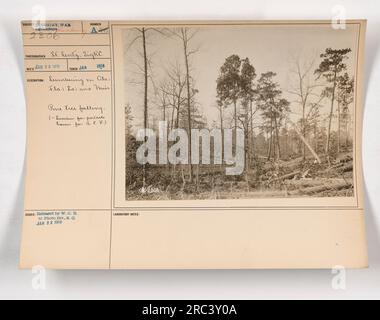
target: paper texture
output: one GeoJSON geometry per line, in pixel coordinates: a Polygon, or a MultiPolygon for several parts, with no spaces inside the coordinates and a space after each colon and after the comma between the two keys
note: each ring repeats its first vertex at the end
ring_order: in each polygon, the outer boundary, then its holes
{"type": "Polygon", "coordinates": [[[332,25],[330,21],[208,21],[176,22],[70,21],[22,22],[27,106],[27,147],[25,201],[20,266],[25,269],[40,265],[49,268],[122,269],[171,269],[298,268],[367,267],[367,255],[364,220],[361,148],[364,40],[366,24],[364,20],[351,20],[342,25],[332,25]]]}

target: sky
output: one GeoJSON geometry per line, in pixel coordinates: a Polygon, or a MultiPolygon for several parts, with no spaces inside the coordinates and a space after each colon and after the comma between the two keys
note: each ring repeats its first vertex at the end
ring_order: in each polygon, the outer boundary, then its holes
{"type": "MultiPolygon", "coordinates": [[[[275,79],[283,92],[283,97],[291,102],[291,120],[297,120],[300,116],[300,106],[295,102],[296,96],[289,93],[297,84],[294,72],[294,62],[298,59],[301,65],[308,64],[314,61],[313,70],[317,68],[320,61],[319,55],[329,47],[336,49],[351,48],[352,52],[346,61],[348,74],[354,75],[355,67],[358,25],[346,25],[346,29],[335,30],[329,25],[256,25],[254,26],[208,26],[196,27],[197,32],[190,44],[190,48],[198,49],[196,53],[191,56],[191,75],[195,80],[198,91],[197,98],[201,112],[207,119],[209,126],[214,121],[218,121],[218,113],[215,106],[216,96],[216,82],[220,69],[226,58],[232,54],[238,54],[242,59],[248,57],[256,70],[256,81],[263,72],[272,71],[277,74],[275,79]]],[[[177,62],[183,65],[183,48],[181,42],[176,37],[167,37],[154,30],[148,30],[147,35],[147,52],[151,62],[150,72],[153,83],[149,82],[149,111],[150,117],[154,115],[159,118],[161,113],[153,102],[153,86],[158,84],[165,78],[166,70],[173,64],[177,62]]],[[[133,41],[139,33],[135,30],[126,29],[123,36],[124,46],[125,102],[131,105],[135,126],[141,126],[143,114],[143,86],[141,69],[143,64],[142,53],[142,42],[140,38],[133,41]]],[[[321,113],[327,113],[329,108],[329,102],[326,98],[321,113]]],[[[311,80],[315,77],[312,71],[311,80]]]]}

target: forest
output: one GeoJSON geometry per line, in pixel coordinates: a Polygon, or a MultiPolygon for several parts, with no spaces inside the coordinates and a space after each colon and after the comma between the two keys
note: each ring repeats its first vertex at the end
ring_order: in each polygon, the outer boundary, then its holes
{"type": "MultiPolygon", "coordinates": [[[[237,199],[245,199],[269,197],[352,197],[354,189],[353,174],[354,98],[355,79],[351,66],[353,53],[350,47],[325,47],[310,59],[301,55],[286,64],[290,65],[286,76],[289,82],[285,89],[281,87],[275,67],[271,70],[263,70],[253,51],[249,56],[241,56],[232,48],[217,67],[218,76],[213,80],[214,92],[208,92],[214,102],[206,106],[201,99],[202,87],[197,85],[198,74],[207,73],[209,65],[197,65],[197,57],[203,49],[196,40],[200,30],[192,27],[168,28],[140,27],[129,30],[125,47],[125,60],[130,59],[132,48],[135,52],[134,57],[135,77],[126,80],[135,87],[136,99],[125,103],[125,174],[126,200],[237,199]],[[181,128],[189,135],[189,159],[194,151],[190,142],[192,129],[232,129],[236,137],[236,129],[244,129],[244,171],[239,175],[225,175],[225,167],[229,165],[222,159],[222,164],[188,164],[141,164],[136,161],[136,152],[143,142],[136,139],[136,130],[141,127],[157,130],[159,121],[167,121],[169,130],[181,128]],[[173,44],[176,59],[172,59],[164,66],[155,57],[153,45],[162,39],[173,44]]],[[[167,140],[169,146],[175,143],[167,140]]],[[[236,152],[236,145],[231,146],[236,152]]],[[[213,59],[210,55],[210,66],[213,59]]]]}

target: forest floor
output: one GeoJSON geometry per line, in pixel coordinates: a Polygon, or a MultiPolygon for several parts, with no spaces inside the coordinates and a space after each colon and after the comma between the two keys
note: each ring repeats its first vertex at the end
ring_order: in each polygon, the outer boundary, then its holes
{"type": "Polygon", "coordinates": [[[304,159],[300,157],[292,159],[275,161],[262,158],[257,159],[247,172],[239,176],[225,176],[225,167],[217,165],[205,165],[193,166],[193,182],[188,182],[188,168],[184,166],[171,167],[153,166],[147,168],[147,182],[145,190],[137,186],[127,186],[126,200],[179,200],[202,199],[241,199],[264,198],[307,197],[353,197],[353,164],[352,151],[346,151],[333,158],[328,159],[321,155],[321,164],[313,158],[308,157],[304,159]]]}

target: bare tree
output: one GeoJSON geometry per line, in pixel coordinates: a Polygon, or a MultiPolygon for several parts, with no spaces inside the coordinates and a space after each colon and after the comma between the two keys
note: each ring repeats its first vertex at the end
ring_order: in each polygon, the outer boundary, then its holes
{"type": "Polygon", "coordinates": [[[179,128],[179,117],[181,106],[185,103],[186,99],[184,90],[186,82],[184,73],[180,65],[177,61],[175,64],[170,66],[166,71],[166,77],[160,86],[159,90],[169,98],[168,102],[172,108],[172,120],[171,128],[179,128]]]}
{"type": "Polygon", "coordinates": [[[189,162],[188,166],[189,170],[189,181],[192,182],[193,174],[193,167],[191,161],[192,156],[191,137],[191,125],[192,121],[191,116],[191,103],[192,95],[190,85],[191,87],[190,62],[190,57],[198,51],[198,48],[194,49],[191,45],[193,39],[197,33],[197,29],[184,27],[182,28],[177,28],[172,30],[170,33],[181,40],[183,47],[183,53],[186,75],[186,84],[187,98],[186,96],[187,104],[186,102],[187,108],[188,136],[189,162]]]}
{"type": "MultiPolygon", "coordinates": [[[[147,38],[148,34],[153,32],[160,34],[165,35],[165,31],[160,29],[154,28],[149,28],[144,27],[140,28],[134,28],[137,34],[128,45],[127,50],[133,46],[136,42],[141,41],[142,50],[143,68],[142,66],[143,80],[144,89],[143,100],[143,121],[144,131],[148,128],[149,124],[148,119],[148,114],[149,110],[148,105],[148,82],[149,76],[153,84],[152,71],[151,61],[149,58],[147,47],[147,38]],[[150,70],[150,75],[148,74],[150,70]]],[[[144,163],[143,168],[143,188],[146,184],[146,167],[144,163]]]]}
{"type": "MultiPolygon", "coordinates": [[[[296,79],[296,84],[288,92],[296,96],[298,98],[295,102],[301,106],[301,117],[300,121],[301,129],[300,131],[306,141],[307,137],[307,129],[309,125],[309,121],[311,116],[315,114],[316,111],[319,107],[321,102],[324,97],[316,93],[316,90],[322,86],[311,79],[312,71],[315,63],[314,60],[307,62],[301,62],[298,58],[294,60],[294,67],[290,72],[295,75],[296,79]]],[[[306,157],[306,150],[307,146],[303,142],[302,154],[304,161],[306,157]]]]}

